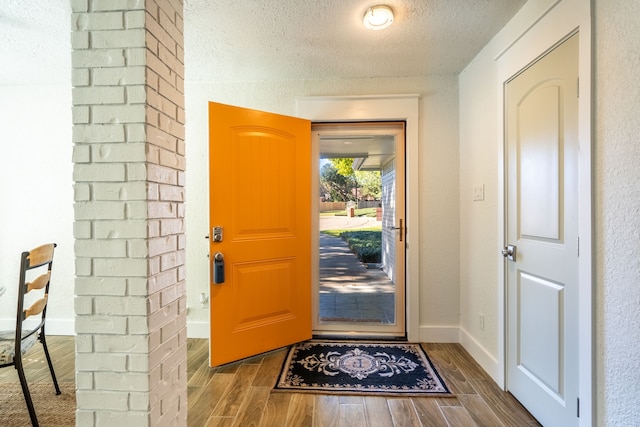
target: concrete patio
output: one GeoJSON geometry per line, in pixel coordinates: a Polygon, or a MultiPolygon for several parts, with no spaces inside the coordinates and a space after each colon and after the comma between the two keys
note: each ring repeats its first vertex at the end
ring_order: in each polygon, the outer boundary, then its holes
{"type": "MultiPolygon", "coordinates": [[[[379,268],[367,269],[351,251],[345,241],[340,238],[320,233],[320,293],[319,298],[320,322],[356,322],[389,324],[395,322],[395,286],[383,271],[379,268]]],[[[340,229],[345,229],[344,225],[353,225],[364,221],[354,221],[350,223],[342,219],[342,226],[333,223],[331,228],[340,229]]],[[[345,220],[357,220],[365,218],[348,218],[345,220]]],[[[366,228],[361,225],[352,228],[366,228]]]]}

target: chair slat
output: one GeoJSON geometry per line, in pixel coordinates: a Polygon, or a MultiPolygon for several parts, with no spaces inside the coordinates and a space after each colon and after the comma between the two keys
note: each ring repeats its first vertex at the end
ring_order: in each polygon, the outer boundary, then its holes
{"type": "Polygon", "coordinates": [[[28,308],[24,310],[24,319],[25,319],[33,315],[35,315],[39,314],[43,311],[46,306],[48,297],[48,295],[45,295],[44,297],[36,301],[28,308]]]}
{"type": "Polygon", "coordinates": [[[53,257],[53,252],[55,247],[55,243],[43,245],[31,250],[28,257],[29,261],[29,266],[32,268],[36,266],[42,265],[47,263],[51,261],[53,257]]]}
{"type": "Polygon", "coordinates": [[[39,276],[34,280],[31,282],[27,283],[27,289],[26,291],[27,293],[33,290],[40,289],[44,288],[47,284],[49,281],[51,273],[49,270],[48,272],[44,274],[39,276]]]}
{"type": "Polygon", "coordinates": [[[46,312],[53,259],[53,252],[57,245],[51,242],[21,253],[20,262],[20,271],[18,285],[18,295],[16,325],[10,351],[13,353],[8,361],[6,349],[0,362],[0,367],[12,366],[17,370],[32,426],[39,426],[33,402],[28,387],[24,370],[23,357],[24,353],[29,350],[36,340],[41,342],[55,390],[57,395],[62,394],[56,378],[53,366],[46,342],[45,331],[46,312]],[[39,290],[39,294],[45,295],[33,303],[30,307],[25,309],[26,299],[30,301],[38,296],[25,297],[31,290],[39,290]],[[29,321],[25,323],[25,319],[36,315],[40,315],[36,322],[29,321]],[[26,281],[29,275],[29,282],[26,281]]]}

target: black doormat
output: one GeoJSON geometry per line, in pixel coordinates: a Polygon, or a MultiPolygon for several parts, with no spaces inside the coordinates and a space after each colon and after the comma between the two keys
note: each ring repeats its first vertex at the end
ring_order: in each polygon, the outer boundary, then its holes
{"type": "Polygon", "coordinates": [[[362,394],[420,396],[452,396],[448,388],[419,344],[405,343],[380,343],[343,341],[331,342],[314,340],[293,345],[289,351],[273,391],[283,391],[340,394],[362,394]]]}

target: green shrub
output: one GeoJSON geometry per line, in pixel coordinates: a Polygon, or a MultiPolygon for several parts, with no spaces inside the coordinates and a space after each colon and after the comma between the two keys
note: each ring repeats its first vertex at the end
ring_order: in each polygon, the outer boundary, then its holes
{"type": "Polygon", "coordinates": [[[363,263],[381,263],[381,231],[343,231],[339,236],[345,240],[352,251],[359,259],[363,263]]]}

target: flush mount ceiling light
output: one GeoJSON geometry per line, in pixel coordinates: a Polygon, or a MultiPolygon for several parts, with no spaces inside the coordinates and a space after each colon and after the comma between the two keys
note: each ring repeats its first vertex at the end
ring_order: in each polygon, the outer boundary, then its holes
{"type": "Polygon", "coordinates": [[[390,26],[393,22],[393,13],[392,9],[388,6],[384,5],[377,5],[369,8],[366,12],[364,16],[364,25],[368,28],[374,30],[379,30],[384,29],[390,26]]]}

